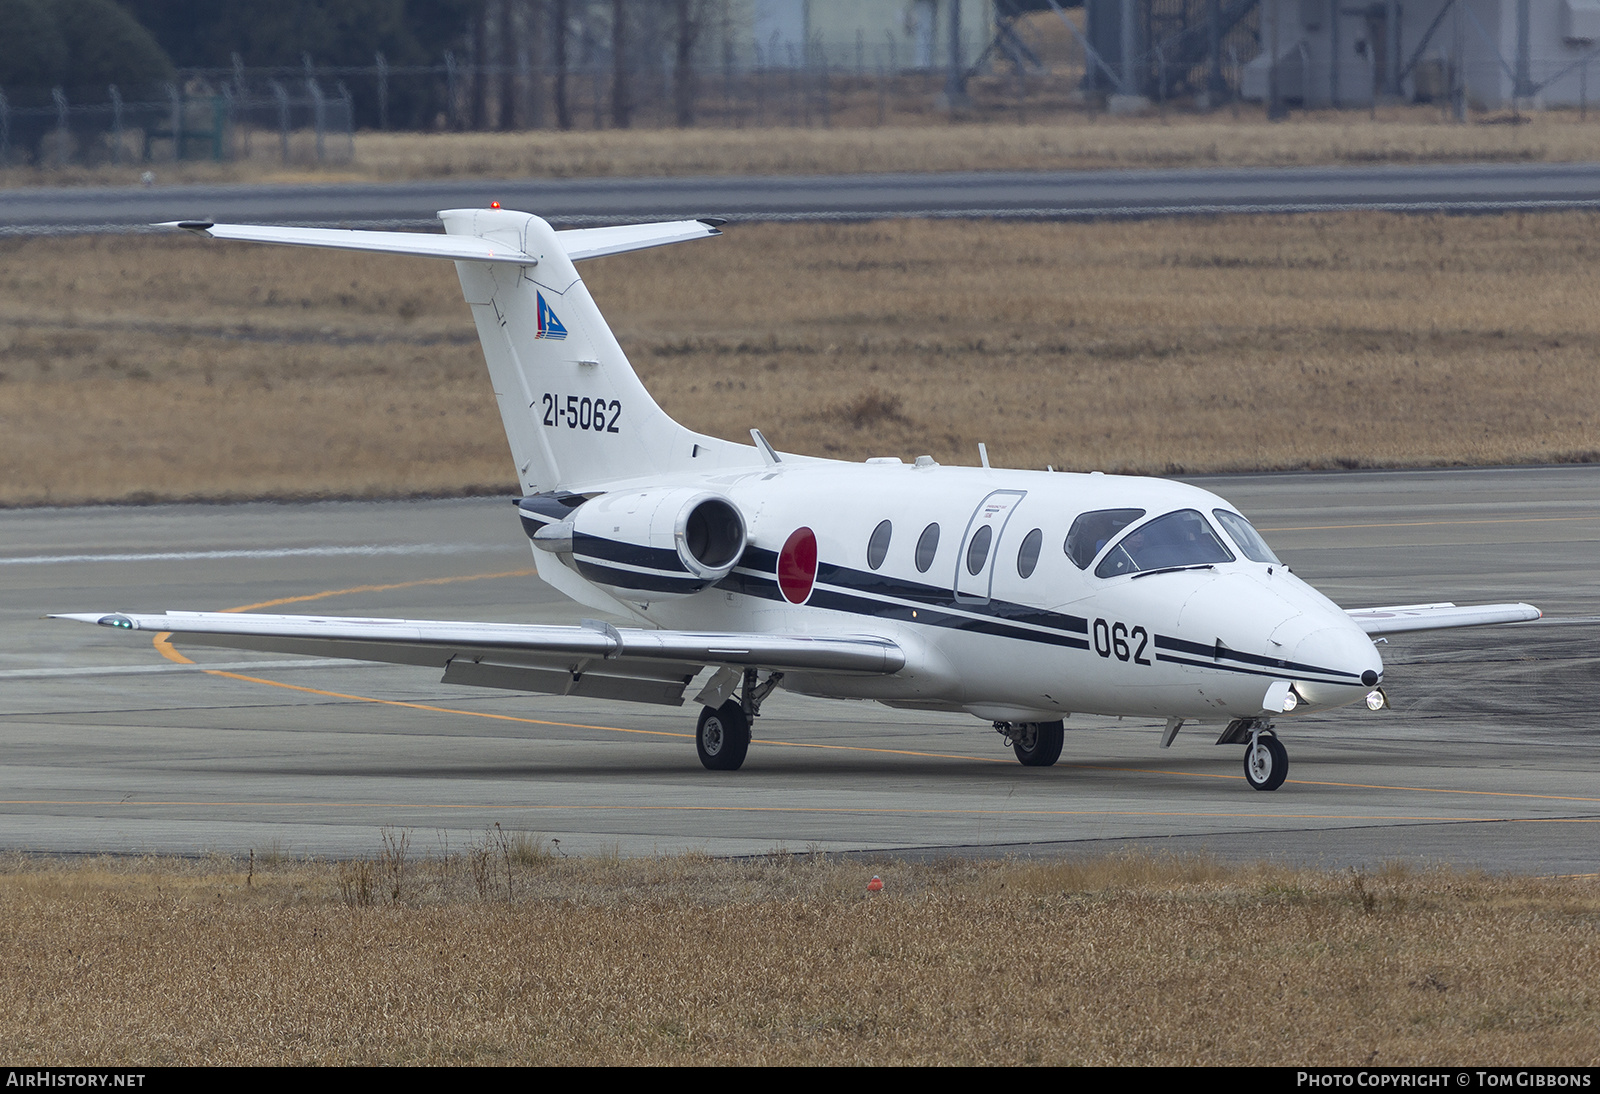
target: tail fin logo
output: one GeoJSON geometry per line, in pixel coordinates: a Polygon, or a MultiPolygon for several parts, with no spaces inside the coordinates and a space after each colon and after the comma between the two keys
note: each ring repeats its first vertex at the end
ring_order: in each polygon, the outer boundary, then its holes
{"type": "Polygon", "coordinates": [[[542,294],[537,292],[537,329],[535,338],[559,340],[566,339],[568,331],[550,308],[542,294]]]}

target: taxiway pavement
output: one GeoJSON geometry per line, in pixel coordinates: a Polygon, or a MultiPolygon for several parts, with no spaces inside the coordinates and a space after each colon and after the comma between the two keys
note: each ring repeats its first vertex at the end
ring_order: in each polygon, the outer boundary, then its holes
{"type": "Polygon", "coordinates": [[[1294,570],[1346,606],[1425,601],[1531,601],[1547,612],[1541,624],[1399,637],[1383,648],[1394,711],[1353,709],[1288,722],[1281,730],[1292,758],[1288,784],[1274,794],[1252,793],[1242,781],[1240,748],[1212,746],[1216,730],[1188,728],[1163,752],[1157,723],[1073,718],[1060,765],[1025,770],[987,726],[968,716],[920,714],[778,694],[769,700],[742,772],[704,772],[691,740],[695,710],[536,697],[443,685],[423,670],[188,649],[198,667],[165,659],[144,636],[40,618],[55,611],[211,609],[264,603],[272,611],[566,622],[585,614],[538,583],[508,499],[0,511],[0,848],[47,852],[286,852],[349,857],[377,852],[380,825],[411,829],[413,848],[459,847],[495,824],[559,839],[563,852],[760,854],[781,848],[919,855],[1076,854],[1139,846],[1341,866],[1397,859],[1566,875],[1600,871],[1600,466],[1528,469],[1229,476],[1196,480],[1240,505],[1294,570]]]}
{"type": "Polygon", "coordinates": [[[1295,213],[1361,209],[1413,212],[1487,213],[1600,207],[1600,163],[1531,163],[1119,170],[659,178],[461,180],[378,183],[21,188],[0,192],[0,236],[146,230],[151,223],[180,220],[337,226],[359,228],[438,227],[438,209],[486,206],[492,201],[537,214],[560,226],[713,216],[744,220],[854,220],[899,217],[992,217],[1062,219],[1240,213],[1295,213]]]}

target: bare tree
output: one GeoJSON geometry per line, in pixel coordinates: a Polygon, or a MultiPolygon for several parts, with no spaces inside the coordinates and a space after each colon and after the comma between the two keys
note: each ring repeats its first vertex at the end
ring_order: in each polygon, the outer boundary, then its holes
{"type": "Polygon", "coordinates": [[[516,128],[516,66],[515,62],[518,40],[516,35],[515,0],[499,0],[499,48],[498,53],[501,67],[497,124],[500,130],[508,131],[516,128]]]}
{"type": "Polygon", "coordinates": [[[673,0],[675,9],[675,31],[674,100],[676,123],[679,127],[691,127],[695,120],[695,108],[698,91],[698,74],[695,68],[694,48],[703,25],[707,0],[673,0]]]}
{"type": "Polygon", "coordinates": [[[478,0],[472,16],[472,69],[469,92],[470,101],[469,128],[475,131],[486,129],[488,88],[487,76],[488,52],[487,40],[488,32],[488,0],[478,0]]]}
{"type": "Polygon", "coordinates": [[[569,28],[569,0],[553,0],[550,34],[553,42],[555,71],[553,97],[558,127],[563,130],[571,130],[573,122],[567,91],[568,65],[567,39],[569,28]]]}
{"type": "Polygon", "coordinates": [[[626,37],[627,24],[625,0],[612,0],[612,49],[613,59],[611,112],[613,125],[618,128],[628,128],[631,123],[630,69],[626,37]]]}
{"type": "Polygon", "coordinates": [[[525,125],[535,130],[544,126],[544,18],[545,0],[523,0],[526,4],[524,46],[528,52],[531,71],[528,78],[525,125]]]}

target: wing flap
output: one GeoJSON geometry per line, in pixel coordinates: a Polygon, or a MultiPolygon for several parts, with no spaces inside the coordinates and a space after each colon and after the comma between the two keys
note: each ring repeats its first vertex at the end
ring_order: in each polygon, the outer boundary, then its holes
{"type": "Polygon", "coordinates": [[[1458,606],[1447,602],[1441,603],[1389,606],[1350,610],[1346,612],[1368,636],[1531,621],[1543,617],[1540,610],[1526,603],[1458,606]]]}

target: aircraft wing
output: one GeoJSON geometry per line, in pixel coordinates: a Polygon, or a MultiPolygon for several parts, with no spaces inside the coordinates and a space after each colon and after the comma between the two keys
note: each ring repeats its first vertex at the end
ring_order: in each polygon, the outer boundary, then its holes
{"type": "Polygon", "coordinates": [[[1529,621],[1543,617],[1540,610],[1526,603],[1460,606],[1447,602],[1443,603],[1377,607],[1350,610],[1346,613],[1369,635],[1377,635],[1529,621]]]}
{"type": "MultiPolygon", "coordinates": [[[[217,224],[209,221],[176,221],[154,226],[178,228],[211,238],[519,265],[537,265],[537,259],[513,245],[471,235],[250,225],[217,224]]],[[[721,220],[709,219],[638,224],[562,231],[556,234],[569,258],[574,261],[718,235],[721,220]]]]}
{"type": "Polygon", "coordinates": [[[680,705],[687,683],[706,666],[862,674],[893,674],[905,665],[904,653],[890,640],[868,636],[809,636],[622,629],[597,621],[571,626],[367,618],[288,616],[242,613],[169,612],[164,614],[89,613],[52,616],[125,630],[171,633],[188,642],[232,648],[428,666],[444,669],[443,682],[535,692],[680,705]]]}

